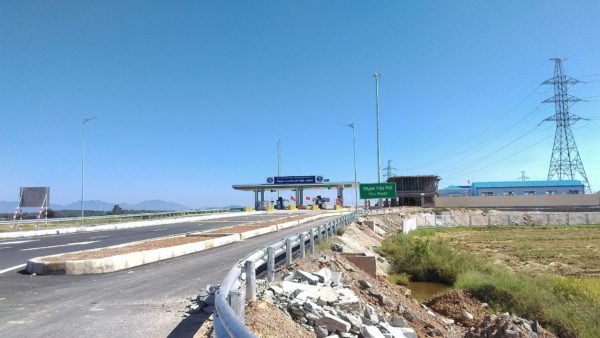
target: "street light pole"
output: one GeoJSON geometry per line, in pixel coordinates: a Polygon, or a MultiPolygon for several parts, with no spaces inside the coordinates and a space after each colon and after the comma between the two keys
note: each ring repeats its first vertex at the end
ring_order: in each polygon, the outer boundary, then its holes
{"type": "Polygon", "coordinates": [[[81,226],[84,226],[84,178],[85,158],[85,127],[86,123],[87,123],[97,118],[95,117],[91,117],[93,118],[84,118],[82,122],[82,142],[81,165],[81,226]]]}
{"type": "MultiPolygon", "coordinates": [[[[382,75],[376,72],[372,75],[375,80],[376,98],[376,116],[377,138],[377,175],[378,183],[381,183],[381,179],[380,158],[380,138],[379,115],[379,80],[382,75]]],[[[381,208],[382,202],[381,197],[378,201],[378,204],[381,208]]]]}
{"type": "Polygon", "coordinates": [[[357,213],[358,211],[358,190],[357,179],[356,158],[356,146],[355,129],[355,125],[356,124],[352,123],[345,126],[352,128],[353,146],[353,154],[354,174],[354,178],[355,198],[355,209],[357,213]]]}
{"type": "MultiPolygon", "coordinates": [[[[280,174],[280,163],[281,159],[280,150],[281,139],[279,137],[276,141],[277,147],[276,145],[277,157],[277,175],[279,178],[280,174]]],[[[279,201],[280,194],[280,190],[278,189],[277,188],[278,199],[279,201]]]]}

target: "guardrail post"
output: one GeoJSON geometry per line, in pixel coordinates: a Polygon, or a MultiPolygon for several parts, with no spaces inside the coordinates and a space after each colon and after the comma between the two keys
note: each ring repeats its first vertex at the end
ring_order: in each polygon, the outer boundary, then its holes
{"type": "Polygon", "coordinates": [[[240,320],[243,324],[245,321],[245,302],[243,297],[243,293],[239,290],[230,290],[228,297],[229,304],[234,313],[240,320]]]}
{"type": "Polygon", "coordinates": [[[546,225],[550,225],[550,214],[547,214],[546,217],[546,225]]]}
{"type": "Polygon", "coordinates": [[[267,250],[267,254],[268,258],[267,263],[267,280],[270,282],[274,280],[275,272],[275,263],[274,250],[272,247],[268,247],[267,250]]]}
{"type": "Polygon", "coordinates": [[[566,215],[566,225],[570,225],[570,215],[568,212],[566,215]]]}
{"type": "Polygon", "coordinates": [[[303,259],[305,258],[305,238],[304,233],[300,233],[299,235],[300,245],[300,258],[303,259]]]}
{"type": "Polygon", "coordinates": [[[246,284],[246,301],[253,301],[256,297],[256,278],[255,263],[252,261],[245,261],[246,284]]]}
{"type": "Polygon", "coordinates": [[[324,239],[327,240],[328,240],[329,236],[328,229],[328,224],[326,224],[323,226],[324,234],[324,239]]]}
{"type": "Polygon", "coordinates": [[[310,253],[314,253],[315,251],[315,234],[314,229],[311,229],[309,235],[310,238],[308,239],[310,240],[309,245],[310,253]]]}
{"type": "Polygon", "coordinates": [[[287,238],[285,242],[286,250],[286,265],[292,265],[292,243],[291,239],[287,238]]]}
{"type": "Polygon", "coordinates": [[[590,221],[589,214],[586,213],[586,225],[590,225],[590,221]]]}

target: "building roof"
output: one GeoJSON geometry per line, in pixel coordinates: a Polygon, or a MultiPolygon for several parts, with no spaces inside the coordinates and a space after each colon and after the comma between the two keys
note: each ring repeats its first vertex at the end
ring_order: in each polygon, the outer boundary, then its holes
{"type": "Polygon", "coordinates": [[[450,185],[452,186],[449,186],[445,188],[444,188],[440,190],[469,190],[469,187],[465,187],[450,185]]]}
{"type": "Polygon", "coordinates": [[[583,187],[582,182],[575,180],[548,180],[544,181],[512,181],[490,182],[472,182],[472,189],[483,188],[516,188],[539,187],[559,187],[572,186],[583,187]]]}
{"type": "MultiPolygon", "coordinates": [[[[354,182],[323,182],[325,183],[309,184],[246,184],[232,185],[232,188],[236,190],[249,191],[255,191],[279,189],[284,190],[294,190],[298,188],[307,189],[316,189],[339,188],[355,188],[354,182]]],[[[357,186],[361,183],[357,182],[357,186]]]]}

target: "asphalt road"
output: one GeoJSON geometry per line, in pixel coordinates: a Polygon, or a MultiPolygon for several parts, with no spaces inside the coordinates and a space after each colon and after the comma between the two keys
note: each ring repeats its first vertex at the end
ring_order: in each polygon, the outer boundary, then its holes
{"type": "Polygon", "coordinates": [[[257,249],[282,238],[298,232],[326,219],[316,221],[262,236],[197,253],[113,273],[94,275],[72,276],[31,276],[17,272],[6,273],[0,276],[0,337],[191,337],[201,322],[200,317],[194,315],[186,318],[183,314],[190,298],[198,294],[198,290],[209,284],[219,283],[237,260],[257,249]]]}
{"type": "Polygon", "coordinates": [[[269,214],[249,215],[241,212],[238,216],[190,222],[117,230],[79,233],[14,239],[0,239],[0,278],[11,269],[26,263],[29,258],[75,251],[91,249],[165,236],[241,224],[253,221],[268,220],[287,216],[289,213],[279,212],[269,214]]]}

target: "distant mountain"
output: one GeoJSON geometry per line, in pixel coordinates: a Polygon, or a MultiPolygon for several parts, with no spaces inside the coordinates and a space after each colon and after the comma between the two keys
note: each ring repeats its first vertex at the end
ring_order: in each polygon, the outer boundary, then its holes
{"type": "MultiPolygon", "coordinates": [[[[191,208],[176,203],[159,200],[150,200],[146,201],[143,201],[134,205],[126,203],[119,204],[120,207],[125,210],[144,210],[167,211],[172,211],[187,210],[191,208]]],[[[111,208],[112,211],[112,205],[111,208]]]]}
{"type": "Polygon", "coordinates": [[[14,212],[16,207],[18,203],[18,201],[0,201],[0,212],[5,213],[7,213],[14,212]]]}
{"type": "MultiPolygon", "coordinates": [[[[84,210],[104,211],[108,211],[112,210],[112,209],[115,204],[98,200],[86,200],[84,204],[84,210]]],[[[58,210],[81,210],[81,202],[77,201],[67,205],[51,204],[51,209],[58,210]]]]}
{"type": "MultiPolygon", "coordinates": [[[[121,208],[125,210],[139,210],[162,211],[171,211],[188,210],[191,208],[176,203],[158,200],[148,200],[136,204],[118,203],[121,208]]],[[[86,200],[84,206],[86,210],[101,211],[111,211],[116,203],[112,203],[98,200],[86,200]]],[[[0,213],[11,213],[15,211],[18,201],[0,201],[0,213]]],[[[81,206],[79,201],[65,205],[57,204],[50,204],[50,208],[54,210],[80,210],[81,206]]]]}

